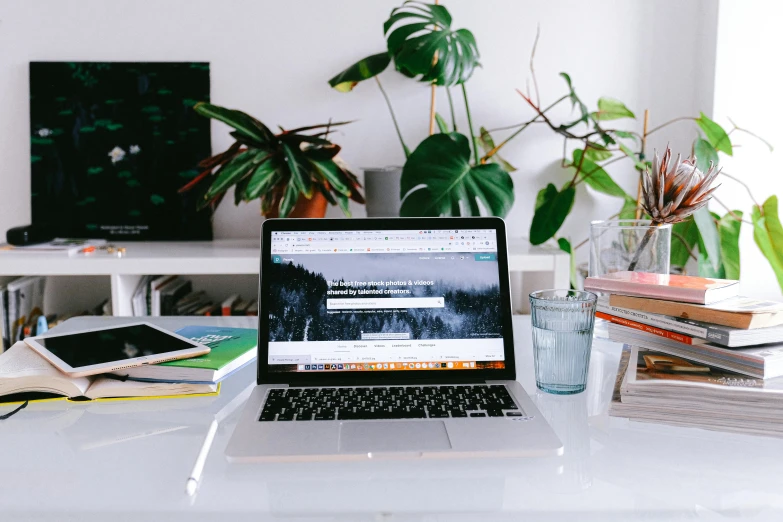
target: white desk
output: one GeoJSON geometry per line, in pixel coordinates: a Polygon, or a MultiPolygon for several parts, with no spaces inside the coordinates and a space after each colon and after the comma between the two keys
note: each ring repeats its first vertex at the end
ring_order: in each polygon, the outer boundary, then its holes
{"type": "MultiPolygon", "coordinates": [[[[257,465],[229,465],[222,455],[240,411],[228,417],[220,427],[205,468],[201,488],[192,503],[184,493],[185,483],[213,415],[254,382],[255,368],[248,367],[224,382],[221,397],[64,406],[56,403],[33,405],[0,424],[0,521],[65,520],[116,522],[128,520],[207,521],[319,520],[354,521],[436,521],[553,520],[574,521],[685,520],[783,520],[783,440],[628,422],[606,416],[621,346],[601,339],[595,341],[587,392],[568,398],[537,393],[533,382],[529,317],[514,317],[520,379],[566,445],[562,458],[511,460],[420,461],[257,465]]],[[[155,322],[169,328],[201,322],[215,324],[220,318],[160,318],[155,322]]],[[[92,326],[100,318],[81,318],[63,326],[72,328],[92,326]]],[[[227,319],[236,327],[249,324],[246,318],[227,319]]]]}

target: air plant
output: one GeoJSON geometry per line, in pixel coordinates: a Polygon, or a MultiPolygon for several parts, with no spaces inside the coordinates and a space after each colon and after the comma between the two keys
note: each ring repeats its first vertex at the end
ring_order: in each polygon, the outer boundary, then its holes
{"type": "Polygon", "coordinates": [[[656,152],[651,169],[646,169],[642,178],[643,179],[641,206],[651,218],[651,225],[642,240],[628,268],[629,272],[634,270],[643,251],[658,227],[665,224],[675,224],[684,221],[698,210],[707,205],[718,186],[710,188],[720,171],[711,161],[707,173],[702,173],[696,166],[696,156],[683,160],[679,154],[672,166],[671,160],[672,152],[668,146],[662,158],[656,152]]]}

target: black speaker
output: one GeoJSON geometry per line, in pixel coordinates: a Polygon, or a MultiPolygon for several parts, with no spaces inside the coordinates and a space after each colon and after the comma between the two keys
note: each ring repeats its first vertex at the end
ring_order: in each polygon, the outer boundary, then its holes
{"type": "Polygon", "coordinates": [[[42,243],[50,241],[54,239],[47,227],[32,225],[10,228],[6,234],[7,242],[12,245],[17,246],[24,246],[42,243]]]}

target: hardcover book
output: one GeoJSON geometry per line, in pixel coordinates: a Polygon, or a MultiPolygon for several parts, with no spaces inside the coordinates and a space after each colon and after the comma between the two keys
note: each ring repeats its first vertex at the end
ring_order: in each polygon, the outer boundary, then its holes
{"type": "Polygon", "coordinates": [[[165,381],[205,383],[211,383],[219,381],[227,375],[255,359],[257,354],[257,329],[203,326],[188,326],[176,331],[176,333],[210,347],[210,353],[203,356],[131,368],[117,373],[136,380],[165,381]]]}
{"type": "Polygon", "coordinates": [[[702,304],[710,304],[725,299],[736,296],[739,288],[738,281],[691,276],[674,275],[624,271],[606,274],[599,276],[586,278],[584,286],[585,290],[632,296],[653,298],[671,301],[702,304]]]}

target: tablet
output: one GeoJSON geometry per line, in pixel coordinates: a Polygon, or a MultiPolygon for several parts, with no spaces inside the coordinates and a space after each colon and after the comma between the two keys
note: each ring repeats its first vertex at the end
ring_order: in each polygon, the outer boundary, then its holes
{"type": "Polygon", "coordinates": [[[127,368],[204,355],[210,352],[210,348],[201,344],[148,323],[139,322],[130,324],[59,334],[32,337],[24,339],[25,343],[69,377],[79,377],[110,372],[127,368]]]}

